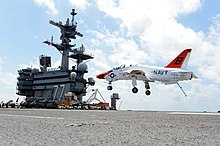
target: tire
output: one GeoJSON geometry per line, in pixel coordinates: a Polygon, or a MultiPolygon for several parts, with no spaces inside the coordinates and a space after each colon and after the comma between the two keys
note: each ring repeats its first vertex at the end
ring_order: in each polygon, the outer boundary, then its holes
{"type": "Polygon", "coordinates": [[[145,94],[148,95],[152,94],[151,93],[150,90],[146,90],[145,94]]]}
{"type": "Polygon", "coordinates": [[[134,87],[133,89],[132,87],[132,92],[135,93],[139,92],[138,91],[138,88],[134,87]]]}
{"type": "Polygon", "coordinates": [[[112,90],[114,88],[111,86],[107,86],[107,90],[112,90]]]}

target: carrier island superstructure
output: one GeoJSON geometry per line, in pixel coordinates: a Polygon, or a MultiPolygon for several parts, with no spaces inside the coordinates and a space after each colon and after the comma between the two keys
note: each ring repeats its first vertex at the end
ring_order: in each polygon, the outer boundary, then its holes
{"type": "Polygon", "coordinates": [[[69,43],[77,37],[84,37],[81,33],[77,31],[77,24],[74,19],[76,14],[77,14],[73,8],[71,13],[72,17],[72,21],[68,18],[64,24],[61,22],[55,22],[51,20],[49,23],[59,28],[61,33],[60,39],[61,43],[59,44],[53,43],[53,38],[49,41],[43,42],[56,48],[60,52],[62,56],[61,65],[57,69],[53,70],[49,69],[51,66],[51,57],[47,56],[41,55],[39,60],[40,62],[40,69],[29,68],[18,70],[19,75],[17,85],[17,94],[26,97],[23,106],[28,107],[35,107],[56,108],[58,104],[63,102],[67,97],[71,97],[72,101],[79,105],[82,103],[83,98],[86,94],[86,90],[89,85],[94,86],[95,82],[93,78],[84,79],[84,74],[88,72],[88,68],[85,60],[93,59],[93,56],[85,53],[85,48],[82,44],[78,49],[75,44],[69,43]],[[76,64],[69,68],[69,62],[70,58],[75,60],[76,64]]]}

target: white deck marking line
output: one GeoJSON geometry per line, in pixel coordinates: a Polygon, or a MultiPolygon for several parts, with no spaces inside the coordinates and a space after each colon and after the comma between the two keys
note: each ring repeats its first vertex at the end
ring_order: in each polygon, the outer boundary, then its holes
{"type": "Polygon", "coordinates": [[[213,115],[220,116],[220,113],[207,113],[203,112],[205,113],[193,112],[170,112],[166,114],[180,115],[213,115]]]}
{"type": "Polygon", "coordinates": [[[4,114],[0,114],[0,116],[4,116],[13,117],[21,117],[30,118],[43,119],[57,119],[62,120],[66,118],[56,117],[50,117],[36,116],[22,115],[16,115],[4,114]]]}

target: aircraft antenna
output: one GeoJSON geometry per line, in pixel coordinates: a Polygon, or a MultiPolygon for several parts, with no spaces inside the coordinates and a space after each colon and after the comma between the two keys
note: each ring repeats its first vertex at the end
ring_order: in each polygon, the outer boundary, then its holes
{"type": "Polygon", "coordinates": [[[187,95],[185,91],[183,89],[177,81],[177,84],[183,93],[184,93],[185,97],[187,97],[187,95]]]}

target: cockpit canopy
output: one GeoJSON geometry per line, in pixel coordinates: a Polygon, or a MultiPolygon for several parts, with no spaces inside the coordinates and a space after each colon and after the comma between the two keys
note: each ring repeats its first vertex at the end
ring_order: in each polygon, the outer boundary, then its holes
{"type": "Polygon", "coordinates": [[[117,70],[120,69],[125,68],[125,64],[122,65],[118,67],[114,67],[113,70],[117,70]]]}

